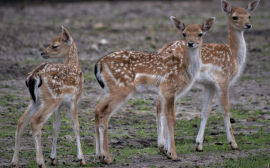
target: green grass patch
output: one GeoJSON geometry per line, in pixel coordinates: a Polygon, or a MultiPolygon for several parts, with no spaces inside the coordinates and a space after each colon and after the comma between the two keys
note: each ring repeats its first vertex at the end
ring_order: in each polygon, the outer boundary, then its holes
{"type": "MultiPolygon", "coordinates": [[[[109,126],[114,126],[109,129],[108,138],[111,140],[116,139],[121,141],[125,145],[121,149],[110,146],[110,153],[115,165],[119,165],[132,163],[139,156],[145,157],[153,155],[162,155],[156,147],[157,142],[150,143],[149,147],[137,148],[136,144],[129,143],[130,140],[139,142],[141,140],[150,142],[157,138],[156,125],[152,120],[152,114],[140,114],[131,112],[127,115],[125,115],[120,118],[116,115],[112,117],[109,126]]],[[[222,116],[215,116],[211,115],[207,123],[204,142],[203,146],[204,152],[202,153],[195,152],[195,140],[200,126],[201,118],[196,118],[189,120],[177,120],[175,124],[175,143],[178,156],[185,157],[190,154],[194,154],[201,158],[207,155],[220,155],[224,153],[231,153],[230,145],[227,140],[222,116]]],[[[265,127],[259,127],[255,125],[247,125],[237,122],[232,125],[239,133],[235,134],[235,138],[239,148],[239,150],[248,152],[254,149],[265,149],[270,148],[270,142],[269,144],[270,135],[268,131],[269,124],[265,127]],[[256,130],[258,132],[244,133],[249,130],[256,130]]],[[[71,159],[76,159],[77,150],[75,137],[72,128],[72,124],[67,112],[60,113],[61,119],[61,124],[57,148],[57,158],[75,156],[71,159]],[[72,136],[72,139],[66,138],[66,135],[72,136]]],[[[249,167],[260,167],[269,164],[268,155],[262,157],[258,154],[246,157],[240,157],[235,160],[220,161],[220,162],[209,167],[249,167]]],[[[50,155],[53,130],[53,126],[54,117],[52,116],[46,123],[43,128],[42,140],[44,155],[44,159],[50,155]]],[[[98,167],[102,166],[95,154],[95,147],[94,140],[90,142],[81,138],[81,143],[84,155],[92,160],[87,162],[87,167],[98,167]]],[[[94,127],[94,122],[89,122],[88,118],[82,117],[80,119],[81,135],[95,137],[95,132],[88,130],[94,127]]],[[[232,111],[234,119],[242,119],[251,116],[260,116],[261,110],[238,110],[234,109],[232,111]]],[[[0,137],[14,136],[16,126],[2,129],[6,130],[0,133],[0,137]]],[[[151,105],[152,101],[146,101],[142,99],[130,100],[130,104],[139,106],[142,105],[151,105]]],[[[20,153],[20,158],[35,158],[35,149],[20,153]]],[[[70,160],[66,165],[61,162],[57,167],[78,167],[79,163],[70,160]]],[[[30,163],[25,167],[36,167],[35,159],[32,159],[30,163]]],[[[269,120],[257,120],[261,122],[269,123],[269,120]]],[[[12,152],[9,152],[10,157],[4,157],[11,159],[12,152]]],[[[13,146],[14,140],[9,142],[13,146]]],[[[34,148],[34,143],[30,141],[30,143],[34,148]]]]}
{"type": "Polygon", "coordinates": [[[145,100],[141,98],[140,99],[136,99],[130,100],[126,103],[129,105],[132,106],[136,106],[139,108],[137,109],[143,111],[147,111],[151,110],[152,106],[152,101],[148,100],[145,100]]]}
{"type": "Polygon", "coordinates": [[[142,99],[135,99],[133,100],[129,100],[127,103],[127,104],[135,106],[133,105],[140,105],[144,104],[144,100],[142,99]]]}
{"type": "Polygon", "coordinates": [[[1,105],[3,106],[5,106],[9,103],[5,100],[1,100],[1,105]]]}
{"type": "Polygon", "coordinates": [[[253,110],[255,111],[244,109],[239,109],[241,110],[235,109],[231,109],[231,113],[233,114],[233,118],[240,119],[245,119],[251,116],[260,116],[258,115],[262,114],[261,110],[253,110]]]}
{"type": "Polygon", "coordinates": [[[120,150],[116,149],[112,149],[111,152],[116,164],[129,163],[133,162],[131,158],[135,156],[158,155],[158,149],[154,147],[148,147],[150,148],[136,149],[120,150]]]}
{"type": "Polygon", "coordinates": [[[229,160],[222,164],[223,167],[238,168],[268,168],[270,163],[270,154],[268,153],[255,153],[254,155],[247,157],[244,158],[240,157],[236,159],[238,160],[229,160]]]}
{"type": "Polygon", "coordinates": [[[87,71],[83,73],[83,76],[85,81],[89,81],[96,80],[95,74],[91,71],[87,71]]]}
{"type": "Polygon", "coordinates": [[[16,96],[17,95],[12,94],[9,92],[8,94],[4,95],[2,99],[6,100],[7,101],[13,102],[15,100],[16,96]]]}

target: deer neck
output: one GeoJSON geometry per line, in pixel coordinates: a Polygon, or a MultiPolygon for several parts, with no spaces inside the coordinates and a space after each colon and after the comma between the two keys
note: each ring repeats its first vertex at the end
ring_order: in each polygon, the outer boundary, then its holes
{"type": "Polygon", "coordinates": [[[195,77],[199,71],[201,67],[202,62],[201,59],[201,46],[198,47],[194,48],[187,47],[187,49],[186,47],[188,62],[188,68],[189,74],[192,79],[195,78],[195,77]]]}
{"type": "Polygon", "coordinates": [[[240,66],[241,68],[244,64],[246,59],[246,46],[244,36],[244,31],[235,30],[231,24],[229,24],[229,28],[228,31],[229,35],[228,44],[231,50],[232,54],[236,59],[237,62],[240,66]]]}
{"type": "Polygon", "coordinates": [[[64,56],[64,64],[67,65],[72,65],[78,67],[79,67],[78,58],[77,49],[75,43],[73,42],[71,46],[67,55],[68,56],[64,56]]]}

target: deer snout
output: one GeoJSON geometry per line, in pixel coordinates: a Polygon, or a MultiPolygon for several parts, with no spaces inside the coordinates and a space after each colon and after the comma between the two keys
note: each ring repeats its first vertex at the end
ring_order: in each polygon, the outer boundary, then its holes
{"type": "Polygon", "coordinates": [[[187,43],[188,47],[194,47],[194,42],[189,42],[187,43]]]}
{"type": "Polygon", "coordinates": [[[42,52],[41,55],[44,59],[48,59],[50,57],[48,56],[47,56],[45,52],[42,52]]]}
{"type": "Polygon", "coordinates": [[[247,29],[251,29],[252,27],[253,26],[249,23],[247,23],[245,24],[246,28],[247,29]]]}

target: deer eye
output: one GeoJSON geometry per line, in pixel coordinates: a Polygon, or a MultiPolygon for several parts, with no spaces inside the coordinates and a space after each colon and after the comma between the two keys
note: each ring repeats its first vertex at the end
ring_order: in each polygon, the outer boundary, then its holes
{"type": "Polygon", "coordinates": [[[249,20],[251,17],[252,16],[249,16],[249,20]]]}
{"type": "Polygon", "coordinates": [[[202,35],[204,34],[200,33],[199,32],[198,37],[202,37],[202,35]]]}
{"type": "Polygon", "coordinates": [[[234,20],[238,20],[238,17],[237,16],[233,16],[232,19],[234,20]]]}
{"type": "Polygon", "coordinates": [[[182,37],[186,37],[186,34],[185,33],[181,34],[184,36],[182,37]]]}
{"type": "Polygon", "coordinates": [[[52,46],[52,49],[54,49],[58,48],[58,46],[52,46]]]}

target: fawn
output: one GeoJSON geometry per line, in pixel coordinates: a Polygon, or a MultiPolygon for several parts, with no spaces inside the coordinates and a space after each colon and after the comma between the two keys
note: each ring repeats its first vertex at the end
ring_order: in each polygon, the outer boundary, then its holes
{"type": "Polygon", "coordinates": [[[173,54],[161,54],[138,51],[120,51],[111,53],[105,56],[98,61],[95,66],[95,74],[98,81],[102,88],[108,89],[108,93],[104,100],[96,107],[95,112],[96,142],[96,154],[99,158],[101,162],[109,164],[112,160],[109,154],[109,150],[107,133],[108,129],[108,122],[112,114],[131,97],[134,92],[141,93],[146,93],[148,92],[160,94],[161,98],[161,112],[165,114],[162,120],[164,121],[164,125],[166,140],[165,147],[167,157],[177,161],[178,158],[176,152],[174,140],[174,126],[175,118],[174,107],[175,99],[185,93],[192,85],[201,65],[201,60],[200,55],[201,51],[202,39],[203,34],[211,28],[215,18],[207,19],[202,25],[196,24],[188,24],[186,27],[183,22],[174,17],[171,17],[172,22],[185,34],[185,44],[186,46],[181,53],[173,54]]]}
{"type": "Polygon", "coordinates": [[[60,108],[64,105],[69,106],[69,114],[72,120],[73,129],[75,133],[77,145],[77,156],[82,165],[85,165],[85,162],[80,143],[78,114],[77,116],[78,101],[83,91],[83,85],[84,79],[79,64],[76,45],[69,33],[63,26],[62,28],[62,34],[58,36],[53,40],[52,44],[41,53],[41,56],[46,59],[49,58],[57,58],[62,57],[64,61],[64,64],[43,63],[37,67],[27,75],[26,84],[29,90],[31,97],[31,99],[27,108],[23,115],[19,118],[15,139],[15,147],[12,162],[12,167],[19,167],[18,162],[19,158],[18,158],[23,131],[29,122],[31,123],[32,135],[35,143],[36,153],[36,160],[39,167],[46,167],[43,158],[41,140],[41,130],[44,123],[53,113],[55,114],[53,142],[51,155],[50,156],[51,162],[54,166],[56,163],[56,147],[58,135],[60,127],[60,108]]]}
{"type": "MultiPolygon", "coordinates": [[[[196,151],[202,151],[203,149],[202,145],[203,143],[205,127],[211,111],[211,107],[213,96],[217,91],[219,103],[222,111],[226,130],[227,139],[231,145],[231,149],[237,149],[238,147],[233,134],[229,116],[230,108],[228,90],[229,92],[229,86],[233,84],[243,71],[245,65],[246,55],[246,46],[244,38],[244,31],[249,30],[253,27],[250,22],[250,14],[258,7],[259,0],[251,1],[245,8],[239,7],[231,7],[230,3],[225,0],[221,0],[221,6],[228,18],[228,44],[204,43],[202,46],[201,52],[202,60],[202,65],[198,75],[196,77],[196,82],[204,86],[204,99],[202,113],[202,119],[199,132],[196,139],[196,151]]],[[[178,41],[173,41],[161,49],[158,53],[175,53],[180,52],[185,49],[184,42],[178,41]]],[[[159,113],[161,113],[160,108],[160,99],[157,104],[157,120],[158,124],[162,120],[159,113]]],[[[164,141],[165,137],[159,136],[162,140],[159,141],[164,141]]],[[[157,134],[162,134],[163,129],[157,134]]]]}

